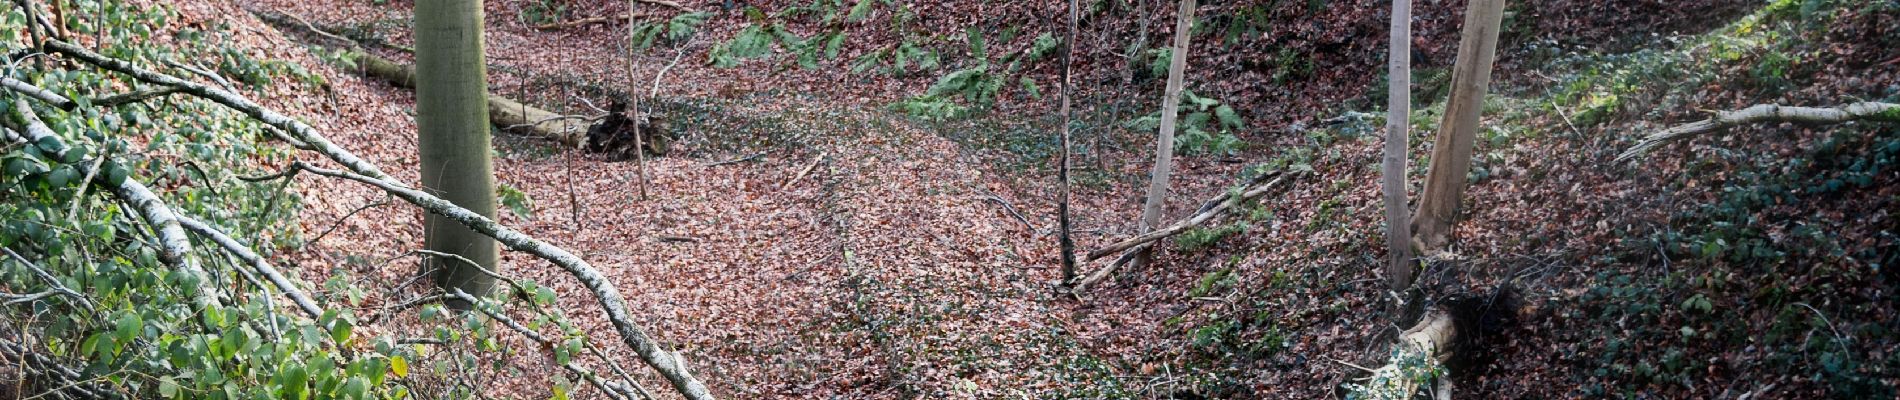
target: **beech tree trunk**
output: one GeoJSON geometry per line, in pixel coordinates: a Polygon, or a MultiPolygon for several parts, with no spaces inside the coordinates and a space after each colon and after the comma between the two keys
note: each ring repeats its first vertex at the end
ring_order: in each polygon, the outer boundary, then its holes
{"type": "Polygon", "coordinates": [[[1419,249],[1429,252],[1441,249],[1448,243],[1451,226],[1456,218],[1471,162],[1474,141],[1494,61],[1505,0],[1469,0],[1451,87],[1451,92],[1434,146],[1418,212],[1411,223],[1419,249]]]}
{"type": "MultiPolygon", "coordinates": [[[[1196,7],[1196,0],[1181,0],[1178,12],[1166,91],[1164,95],[1163,108],[1156,146],[1156,159],[1153,167],[1139,226],[1139,232],[1146,233],[1160,222],[1171,179],[1174,138],[1179,102],[1183,84],[1183,74],[1189,49],[1191,28],[1196,7]]],[[[1145,265],[1153,253],[1150,246],[1139,251],[1132,262],[1135,267],[1145,265]]]]}
{"type": "MultiPolygon", "coordinates": [[[[494,176],[490,154],[489,113],[483,46],[483,13],[479,0],[418,0],[415,6],[415,32],[417,47],[417,123],[420,136],[420,163],[422,188],[456,205],[491,219],[495,214],[494,176]]],[[[434,213],[425,215],[425,243],[430,250],[459,255],[491,270],[499,271],[497,245],[493,239],[443,216],[434,213]]],[[[437,258],[426,258],[423,267],[425,273],[433,273],[437,284],[445,290],[459,290],[482,296],[489,294],[494,286],[493,278],[469,266],[442,262],[437,258]]],[[[457,301],[450,303],[465,309],[469,304],[457,301]]]]}
{"type": "Polygon", "coordinates": [[[1404,292],[1410,286],[1413,270],[1409,212],[1405,180],[1409,153],[1410,79],[1410,30],[1411,0],[1393,0],[1389,50],[1389,87],[1387,132],[1382,165],[1382,185],[1383,202],[1386,209],[1387,237],[1390,258],[1386,272],[1390,288],[1393,292],[1404,292]]]}

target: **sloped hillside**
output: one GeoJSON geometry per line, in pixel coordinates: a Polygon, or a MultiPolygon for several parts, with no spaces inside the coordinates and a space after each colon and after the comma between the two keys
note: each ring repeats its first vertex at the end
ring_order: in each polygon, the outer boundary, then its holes
{"type": "MultiPolygon", "coordinates": [[[[1385,356],[1395,325],[1381,271],[1385,254],[1377,178],[1383,125],[1385,0],[1224,1],[1201,8],[1186,78],[1191,93],[1167,217],[1176,218],[1265,170],[1285,172],[1285,186],[1229,215],[1161,243],[1156,260],[1077,295],[1058,291],[1054,132],[1065,2],[711,1],[508,0],[484,2],[492,91],[575,115],[636,98],[676,139],[667,154],[626,161],[520,135],[496,134],[499,221],[588,259],[624,295],[636,321],[724,398],[1339,398],[1366,365],[1385,356]]],[[[1644,134],[1718,110],[1768,103],[1819,106],[1900,99],[1900,2],[1820,0],[1512,1],[1464,207],[1451,252],[1430,256],[1420,282],[1433,299],[1483,299],[1509,318],[1480,321],[1450,369],[1458,396],[1485,398],[1893,398],[1900,381],[1893,292],[1900,255],[1900,125],[1759,124],[1669,145],[1627,164],[1613,159],[1644,134]]],[[[418,305],[433,289],[414,278],[423,234],[421,211],[371,186],[307,175],[252,182],[295,161],[332,165],[271,138],[271,129],[190,95],[90,113],[37,104],[69,141],[97,140],[165,198],[252,243],[334,314],[313,318],[271,315],[275,303],[209,311],[189,307],[173,273],[139,255],[144,226],[111,201],[48,182],[54,170],[0,176],[0,228],[0,243],[54,268],[55,281],[99,286],[91,306],[40,301],[0,312],[5,355],[42,354],[103,382],[83,388],[136,397],[232,398],[339,394],[361,380],[363,397],[618,398],[588,380],[626,381],[665,399],[677,396],[619,340],[593,296],[567,271],[524,253],[505,252],[500,273],[533,287],[490,309],[552,339],[542,344],[483,317],[457,317],[418,305]],[[52,228],[60,213],[106,220],[105,227],[52,228]],[[358,362],[301,369],[347,355],[358,362]]],[[[75,1],[73,15],[97,12],[106,30],[75,29],[76,44],[197,80],[229,79],[231,89],[302,121],[408,184],[419,180],[413,93],[347,69],[347,46],[407,62],[411,1],[75,1]],[[263,14],[289,16],[293,24],[265,24],[263,14]]],[[[1149,167],[1175,4],[1156,0],[1083,1],[1077,55],[1076,237],[1084,251],[1133,235],[1149,167]]],[[[1463,2],[1418,2],[1411,180],[1421,182],[1440,115],[1463,2]]],[[[75,97],[125,91],[146,85],[61,57],[16,75],[75,97]]],[[[19,294],[46,284],[11,261],[0,289],[19,294]]],[[[239,277],[205,287],[256,300],[239,277]]],[[[4,50],[30,55],[27,38],[9,35],[4,50]]],[[[8,13],[0,28],[25,26],[24,15],[8,13]]]]}

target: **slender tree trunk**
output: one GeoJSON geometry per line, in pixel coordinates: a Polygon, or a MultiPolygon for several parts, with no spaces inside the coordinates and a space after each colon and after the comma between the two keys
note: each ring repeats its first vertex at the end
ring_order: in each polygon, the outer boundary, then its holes
{"type": "MultiPolygon", "coordinates": [[[[1174,141],[1174,133],[1183,83],[1183,73],[1189,48],[1190,36],[1196,5],[1195,0],[1182,0],[1178,11],[1169,72],[1156,148],[1156,158],[1151,175],[1139,228],[1145,234],[1160,222],[1170,182],[1174,141]]],[[[1136,267],[1145,266],[1152,254],[1151,246],[1140,251],[1132,263],[1136,267]]]]}
{"type": "Polygon", "coordinates": [[[1383,202],[1386,209],[1387,241],[1390,256],[1386,272],[1390,288],[1394,292],[1405,292],[1410,285],[1413,271],[1409,210],[1405,183],[1409,149],[1410,81],[1410,33],[1411,0],[1392,0],[1392,7],[1389,49],[1389,87],[1387,132],[1382,165],[1382,186],[1383,202]]]}
{"type": "MultiPolygon", "coordinates": [[[[417,0],[415,7],[415,32],[417,47],[417,123],[420,134],[421,172],[423,188],[454,204],[490,218],[495,216],[494,176],[492,167],[483,41],[483,14],[480,2],[475,0],[417,0]]],[[[497,246],[494,240],[443,216],[428,213],[425,222],[425,241],[429,249],[459,255],[491,270],[499,271],[497,246]]],[[[434,271],[438,285],[445,289],[457,289],[477,295],[488,295],[494,284],[493,279],[475,268],[430,258],[425,261],[425,271],[434,271]]],[[[454,302],[458,307],[467,307],[466,303],[454,302]]]]}
{"type": "Polygon", "coordinates": [[[637,169],[640,198],[643,202],[648,197],[645,155],[646,149],[644,135],[640,128],[641,123],[640,116],[641,98],[637,89],[638,81],[635,66],[635,52],[632,43],[638,26],[635,22],[633,8],[637,0],[628,0],[629,13],[627,17],[628,27],[627,61],[629,85],[630,115],[635,142],[635,153],[638,160],[637,169]]]}
{"type": "Polygon", "coordinates": [[[1505,0],[1471,0],[1468,5],[1452,82],[1451,93],[1434,145],[1428,174],[1417,213],[1412,221],[1417,246],[1426,252],[1442,249],[1448,242],[1451,226],[1456,217],[1470,167],[1474,141],[1495,56],[1505,0]]]}
{"type": "Polygon", "coordinates": [[[1142,52],[1146,50],[1148,43],[1149,20],[1145,14],[1147,1],[1143,0],[1137,0],[1132,14],[1138,16],[1138,26],[1135,32],[1136,39],[1132,47],[1128,49],[1122,74],[1123,87],[1117,89],[1115,104],[1111,125],[1100,130],[1094,139],[1091,152],[1095,157],[1095,168],[1102,173],[1106,173],[1108,169],[1105,161],[1106,149],[1105,138],[1118,130],[1113,125],[1118,125],[1121,117],[1121,108],[1126,98],[1126,91],[1135,87],[1134,73],[1142,52]]]}
{"type": "Polygon", "coordinates": [[[1072,120],[1071,97],[1073,80],[1072,75],[1072,59],[1077,40],[1076,32],[1078,13],[1077,0],[1069,0],[1068,37],[1065,43],[1060,100],[1060,111],[1063,116],[1060,138],[1059,193],[1058,194],[1059,239],[1062,267],[1062,284],[1067,285],[1076,278],[1075,244],[1071,235],[1070,194],[1071,134],[1072,120]]]}

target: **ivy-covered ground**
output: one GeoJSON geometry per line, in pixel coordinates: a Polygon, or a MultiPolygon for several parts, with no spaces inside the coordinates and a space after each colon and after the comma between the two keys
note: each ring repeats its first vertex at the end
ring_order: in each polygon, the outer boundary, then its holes
{"type": "MultiPolygon", "coordinates": [[[[486,1],[492,89],[552,109],[581,114],[629,92],[658,94],[647,102],[680,138],[673,152],[645,163],[611,162],[530,138],[497,135],[497,165],[506,223],[578,253],[606,271],[650,333],[684,355],[695,374],[726,398],[1335,398],[1361,365],[1384,356],[1382,211],[1377,194],[1386,0],[1220,2],[1198,12],[1170,218],[1266,168],[1295,172],[1287,187],[1239,213],[1166,242],[1155,265],[1126,271],[1079,299],[1056,294],[1053,141],[1064,2],[681,1],[689,11],[642,4],[634,27],[619,21],[545,30],[533,26],[626,12],[621,1],[486,1]]],[[[1765,103],[1824,105],[1900,98],[1900,3],[1889,0],[1654,1],[1512,1],[1455,249],[1428,267],[1423,282],[1438,292],[1522,298],[1514,324],[1490,327],[1453,371],[1458,395],[1491,398],[1890,398],[1900,382],[1894,302],[1900,127],[1868,124],[1755,126],[1669,146],[1631,165],[1611,161],[1639,135],[1716,110],[1765,103]]],[[[217,282],[182,282],[155,260],[144,223],[93,187],[83,196],[71,160],[48,160],[31,145],[0,144],[0,242],[86,296],[91,307],[60,299],[7,305],[0,340],[61,359],[136,397],[295,398],[302,392],[384,398],[482,395],[502,398],[603,396],[557,365],[573,361],[610,378],[613,360],[653,391],[671,393],[616,340],[589,294],[558,269],[521,254],[504,254],[505,272],[548,290],[506,301],[505,311],[560,341],[547,348],[479,318],[452,317],[433,308],[387,312],[428,289],[410,279],[421,242],[420,213],[366,186],[308,176],[252,183],[290,160],[321,161],[269,140],[260,125],[206,102],[178,94],[138,105],[67,112],[27,100],[70,143],[107,155],[178,208],[257,246],[337,314],[303,319],[242,278],[214,251],[201,259],[217,282]],[[192,310],[184,297],[208,289],[244,300],[225,310],[192,310]]],[[[409,1],[76,1],[68,23],[78,44],[202,82],[181,63],[223,78],[237,91],[303,120],[406,182],[416,181],[412,94],[338,68],[336,42],[259,22],[251,12],[285,13],[371,44],[370,51],[405,60],[409,1]]],[[[1077,232],[1083,250],[1135,233],[1174,6],[1169,1],[1084,1],[1077,66],[1077,232]]],[[[1419,2],[1412,183],[1422,181],[1463,3],[1419,2]]],[[[92,97],[141,87],[82,64],[44,57],[16,62],[9,75],[74,97],[92,97]]],[[[0,260],[0,292],[26,294],[48,288],[24,263],[0,260]]],[[[24,55],[23,16],[11,8],[0,26],[6,53],[24,55]]]]}

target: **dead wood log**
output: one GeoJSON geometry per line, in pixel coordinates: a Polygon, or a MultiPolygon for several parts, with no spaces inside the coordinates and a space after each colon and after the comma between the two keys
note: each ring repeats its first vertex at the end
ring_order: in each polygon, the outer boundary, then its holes
{"type": "Polygon", "coordinates": [[[1380,368],[1368,370],[1372,374],[1366,383],[1348,385],[1354,392],[1353,398],[1380,400],[1402,400],[1412,398],[1426,382],[1439,381],[1441,390],[1449,390],[1443,384],[1445,376],[1445,364],[1453,354],[1453,342],[1458,332],[1452,313],[1444,309],[1435,307],[1427,311],[1419,323],[1402,333],[1387,363],[1380,368]]]}
{"type": "Polygon", "coordinates": [[[1633,160],[1654,149],[1673,141],[1686,139],[1740,125],[1768,122],[1787,122],[1833,124],[1855,121],[1900,122],[1900,104],[1877,102],[1859,102],[1831,108],[1799,107],[1764,104],[1733,111],[1715,111],[1711,117],[1703,120],[1679,125],[1648,135],[1637,144],[1619,155],[1615,161],[1622,162],[1633,160]]]}
{"type": "Polygon", "coordinates": [[[334,177],[343,177],[372,185],[430,212],[445,216],[493,238],[514,250],[528,253],[558,266],[581,282],[595,297],[606,316],[624,342],[646,363],[666,379],[687,399],[708,400],[713,398],[707,386],[689,373],[680,354],[667,350],[633,321],[625,299],[614,284],[589,263],[562,248],[549,244],[429,194],[400,183],[379,168],[330,141],[314,128],[293,118],[261,106],[238,94],[137,67],[125,61],[104,56],[69,43],[51,40],[46,46],[48,50],[67,55],[82,62],[131,76],[147,83],[178,87],[186,93],[220,104],[250,116],[285,133],[296,141],[354,172],[321,170],[303,165],[303,169],[334,177]]]}
{"type": "MultiPolygon", "coordinates": [[[[579,146],[595,117],[564,115],[529,106],[491,92],[487,97],[491,123],[505,130],[554,140],[571,147],[579,146]]],[[[416,80],[413,66],[402,64],[366,52],[352,51],[346,59],[356,62],[351,67],[367,75],[382,79],[398,87],[413,89],[416,80]]]]}
{"type": "Polygon", "coordinates": [[[626,13],[613,16],[597,16],[565,21],[548,23],[534,26],[536,30],[560,30],[596,24],[602,24],[617,21],[648,18],[656,16],[659,14],[641,12],[630,15],[626,13]]]}
{"type": "MultiPolygon", "coordinates": [[[[1082,261],[1092,261],[1113,254],[1125,252],[1139,252],[1146,248],[1152,247],[1151,243],[1180,233],[1211,220],[1244,203],[1256,199],[1274,189],[1286,178],[1285,173],[1278,171],[1273,171],[1260,174],[1253,179],[1237,193],[1226,193],[1206,201],[1194,215],[1163,228],[1152,231],[1105,246],[1089,253],[1082,261]]],[[[1086,276],[1072,286],[1075,293],[1083,292],[1086,288],[1102,281],[1127,260],[1133,258],[1126,256],[1086,276]]]]}

